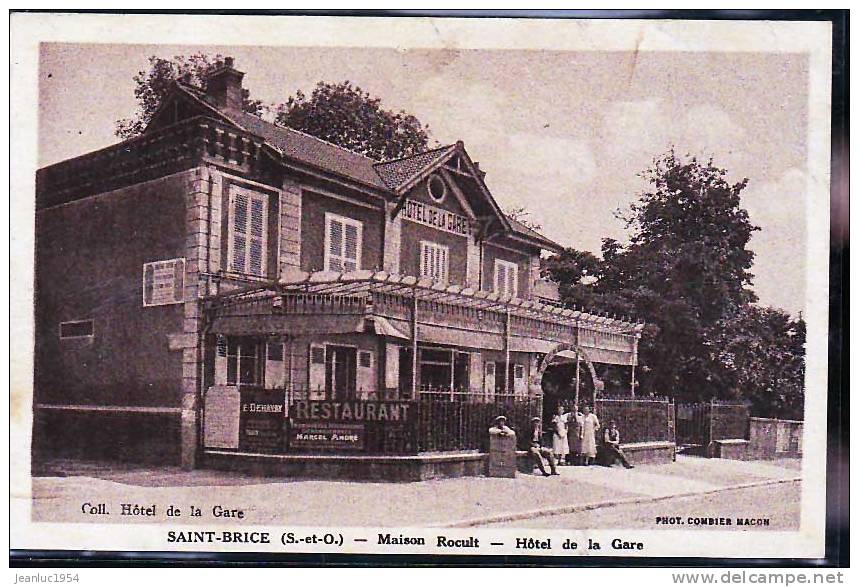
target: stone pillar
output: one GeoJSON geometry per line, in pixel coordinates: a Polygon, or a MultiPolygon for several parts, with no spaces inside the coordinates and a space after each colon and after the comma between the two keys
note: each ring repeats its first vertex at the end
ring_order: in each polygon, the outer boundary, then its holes
{"type": "Polygon", "coordinates": [[[384,242],[383,259],[383,270],[391,273],[400,274],[401,249],[401,232],[402,218],[398,213],[396,217],[391,218],[391,215],[396,206],[396,202],[386,202],[385,207],[384,242]]]}
{"type": "Polygon", "coordinates": [[[517,469],[516,456],[516,434],[503,424],[507,431],[505,434],[496,422],[496,425],[489,429],[489,451],[487,467],[487,476],[494,477],[515,478],[517,469]]]}
{"type": "Polygon", "coordinates": [[[201,280],[201,273],[206,272],[209,266],[211,237],[210,212],[211,183],[208,167],[199,167],[188,171],[186,187],[186,254],[183,335],[181,401],[181,466],[187,470],[193,469],[197,462],[200,395],[203,354],[200,343],[201,321],[201,296],[205,294],[205,280],[201,280]]]}
{"type": "Polygon", "coordinates": [[[302,191],[300,185],[286,177],[283,183],[280,202],[280,257],[279,262],[280,276],[300,270],[301,258],[301,226],[302,204],[302,191]]]}

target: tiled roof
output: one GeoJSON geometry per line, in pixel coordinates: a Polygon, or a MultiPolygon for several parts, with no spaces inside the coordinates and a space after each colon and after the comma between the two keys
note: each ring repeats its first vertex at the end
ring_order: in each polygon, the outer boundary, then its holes
{"type": "Polygon", "coordinates": [[[187,84],[177,84],[184,90],[220,113],[249,132],[262,138],[286,156],[318,168],[333,172],[357,181],[363,184],[387,190],[387,186],[372,167],[377,161],[373,159],[288,127],[277,125],[252,114],[237,110],[217,108],[206,100],[205,94],[200,88],[187,84]]]}
{"type": "Polygon", "coordinates": [[[452,145],[440,147],[408,157],[400,159],[378,163],[374,165],[375,170],[387,186],[391,189],[395,189],[405,183],[415,175],[429,166],[447,154],[452,145]]]}
{"type": "Polygon", "coordinates": [[[374,169],[375,160],[365,156],[334,145],[325,141],[293,129],[273,124],[251,114],[242,112],[231,112],[227,115],[246,130],[263,138],[286,156],[307,164],[345,176],[370,186],[387,189],[386,185],[374,169]]]}
{"type": "Polygon", "coordinates": [[[561,247],[535,230],[532,229],[521,222],[512,218],[508,217],[508,221],[510,222],[512,228],[516,233],[546,242],[548,241],[558,247],[561,247]]]}

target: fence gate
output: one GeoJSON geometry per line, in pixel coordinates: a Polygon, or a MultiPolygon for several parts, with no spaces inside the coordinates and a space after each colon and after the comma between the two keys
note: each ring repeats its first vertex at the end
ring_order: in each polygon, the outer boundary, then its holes
{"type": "Polygon", "coordinates": [[[749,410],[747,405],[715,401],[706,403],[686,404],[675,404],[676,442],[678,446],[695,446],[706,447],[713,441],[718,440],[739,438],[748,439],[748,430],[749,410]]]}

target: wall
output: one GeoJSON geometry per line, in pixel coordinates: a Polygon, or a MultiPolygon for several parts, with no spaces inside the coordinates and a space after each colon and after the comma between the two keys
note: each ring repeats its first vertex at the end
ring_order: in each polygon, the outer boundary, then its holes
{"type": "Polygon", "coordinates": [[[197,255],[191,227],[199,222],[193,191],[199,182],[199,168],[38,211],[36,216],[35,377],[34,457],[68,455],[83,458],[104,458],[177,464],[186,461],[186,452],[193,454],[196,422],[191,401],[196,395],[195,363],[189,363],[197,348],[190,320],[196,322],[197,309],[196,290],[197,255]],[[185,257],[185,303],[143,307],[143,263],[185,257]],[[94,337],[59,340],[59,322],[93,319],[94,337]],[[131,410],[77,411],[38,408],[38,404],[135,407],[131,410]],[[192,383],[187,395],[185,381],[192,383]]]}
{"type": "Polygon", "coordinates": [[[797,457],[802,455],[803,422],[751,417],[749,421],[749,445],[748,450],[750,458],[761,458],[797,457]]]}
{"type": "Polygon", "coordinates": [[[421,241],[431,241],[448,247],[449,280],[450,284],[464,285],[466,278],[466,237],[456,235],[412,222],[404,219],[401,228],[401,244],[400,273],[406,275],[420,276],[421,241]]]}
{"type": "Polygon", "coordinates": [[[484,243],[483,248],[482,277],[481,290],[491,291],[494,289],[495,275],[494,271],[496,259],[517,263],[518,269],[518,298],[529,299],[531,295],[531,253],[527,251],[517,252],[488,243],[484,243]]]}
{"type": "Polygon", "coordinates": [[[305,271],[323,271],[324,259],[325,213],[329,212],[357,220],[362,221],[362,250],[361,259],[362,269],[381,269],[382,262],[384,214],[382,208],[372,208],[325,196],[306,188],[302,190],[301,221],[301,269],[305,271]]]}
{"type": "Polygon", "coordinates": [[[186,256],[186,172],[40,211],[36,220],[36,318],[35,381],[36,403],[166,406],[179,406],[182,374],[182,352],[168,349],[168,334],[183,331],[184,308],[182,304],[142,307],[142,275],[144,263],[186,256]],[[93,319],[95,336],[90,340],[80,339],[60,340],[58,334],[60,321],[93,319]]]}

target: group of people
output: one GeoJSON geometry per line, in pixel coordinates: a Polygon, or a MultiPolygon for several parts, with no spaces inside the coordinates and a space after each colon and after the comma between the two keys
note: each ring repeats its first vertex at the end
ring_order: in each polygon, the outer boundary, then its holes
{"type": "MultiPolygon", "coordinates": [[[[620,434],[615,421],[611,420],[602,435],[602,446],[598,447],[597,440],[601,427],[599,420],[586,404],[580,413],[575,405],[573,411],[567,412],[562,404],[558,404],[557,413],[552,417],[552,447],[543,446],[543,434],[542,419],[536,416],[531,420],[530,443],[529,453],[533,462],[544,476],[558,475],[557,466],[578,464],[588,466],[595,463],[599,454],[601,463],[611,467],[616,461],[620,461],[626,469],[635,467],[629,462],[620,445],[620,434]],[[548,462],[550,472],[546,470],[544,459],[548,462]]],[[[507,425],[505,416],[498,416],[489,432],[504,435],[514,433],[507,425]]]]}

